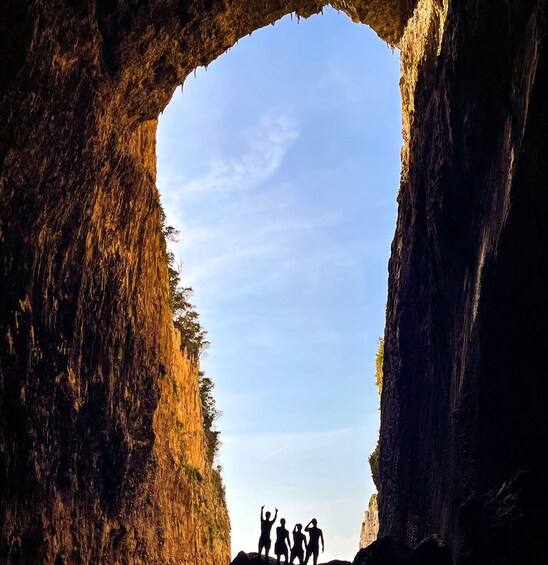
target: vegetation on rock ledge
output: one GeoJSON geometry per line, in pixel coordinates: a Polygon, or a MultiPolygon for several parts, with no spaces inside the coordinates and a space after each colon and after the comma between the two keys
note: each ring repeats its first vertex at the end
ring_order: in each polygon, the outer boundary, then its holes
{"type": "Polygon", "coordinates": [[[379,338],[379,347],[375,358],[376,368],[375,377],[379,395],[383,394],[382,393],[383,381],[383,373],[384,351],[384,338],[379,338]]]}
{"type": "MultiPolygon", "coordinates": [[[[380,395],[382,394],[383,380],[384,345],[384,339],[379,337],[379,347],[375,359],[375,368],[376,366],[375,374],[376,384],[380,395]]],[[[377,488],[380,483],[379,464],[379,443],[377,442],[375,449],[369,457],[369,463],[371,470],[373,480],[377,488]]]]}
{"type": "MultiPolygon", "coordinates": [[[[173,324],[181,333],[181,349],[186,352],[192,360],[198,361],[203,352],[209,347],[210,343],[206,338],[207,332],[201,325],[198,312],[190,301],[193,289],[182,285],[180,276],[181,266],[176,264],[174,254],[167,249],[167,241],[175,241],[179,232],[174,227],[166,225],[166,213],[161,208],[161,245],[168,264],[169,286],[169,303],[173,313],[173,324]]],[[[202,407],[203,425],[206,441],[206,452],[209,461],[212,465],[220,447],[220,432],[215,429],[214,422],[220,417],[221,413],[217,408],[215,399],[212,393],[214,386],[214,381],[203,372],[199,370],[199,389],[202,407]]]]}

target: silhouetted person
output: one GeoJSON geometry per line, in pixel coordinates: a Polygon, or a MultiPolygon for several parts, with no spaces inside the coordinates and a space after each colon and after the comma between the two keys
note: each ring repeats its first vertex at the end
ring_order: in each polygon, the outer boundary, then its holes
{"type": "Polygon", "coordinates": [[[284,556],[286,565],[287,565],[288,561],[288,544],[290,548],[291,546],[288,530],[285,527],[286,521],[283,517],[280,521],[281,525],[276,528],[276,540],[275,544],[274,551],[277,557],[277,564],[279,565],[281,556],[284,556]]]}
{"type": "Polygon", "coordinates": [[[312,554],[313,558],[313,565],[317,565],[318,556],[319,552],[319,544],[320,538],[322,543],[322,553],[324,550],[324,541],[323,534],[322,530],[317,527],[317,519],[312,519],[306,527],[305,531],[309,533],[309,539],[306,553],[306,557],[304,563],[307,564],[309,559],[312,554]]]}
{"type": "Polygon", "coordinates": [[[293,532],[293,546],[291,549],[291,559],[290,563],[293,565],[295,559],[299,559],[299,565],[302,565],[304,561],[304,552],[307,547],[305,535],[302,532],[302,524],[299,523],[294,527],[293,532]]]}
{"type": "Polygon", "coordinates": [[[267,511],[264,517],[263,515],[264,505],[261,508],[260,518],[261,522],[261,535],[259,541],[258,548],[259,558],[260,558],[263,547],[265,551],[266,560],[268,561],[268,555],[270,550],[271,544],[271,539],[270,537],[272,526],[277,519],[278,511],[277,507],[275,510],[275,515],[273,519],[274,520],[270,520],[271,513],[267,511]]]}

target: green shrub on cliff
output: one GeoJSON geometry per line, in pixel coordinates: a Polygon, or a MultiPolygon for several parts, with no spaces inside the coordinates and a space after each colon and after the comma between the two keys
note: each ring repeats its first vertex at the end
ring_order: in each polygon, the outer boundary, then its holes
{"type": "MultiPolygon", "coordinates": [[[[174,254],[167,249],[167,241],[175,241],[179,232],[174,227],[166,225],[166,216],[164,211],[161,207],[161,248],[166,258],[168,268],[169,284],[169,304],[172,310],[174,326],[181,332],[181,349],[187,353],[192,360],[197,361],[210,344],[206,338],[207,332],[201,325],[198,312],[189,300],[194,290],[190,287],[184,287],[181,283],[181,267],[176,264],[174,254]]],[[[214,382],[203,371],[199,371],[199,387],[202,409],[203,425],[206,441],[206,449],[209,462],[213,463],[220,446],[220,432],[214,428],[214,422],[222,414],[216,407],[216,403],[212,393],[214,386],[214,382]]]]}
{"type": "Polygon", "coordinates": [[[382,392],[383,382],[383,372],[384,350],[384,339],[379,337],[379,347],[375,358],[376,370],[375,372],[376,384],[378,388],[379,396],[382,392]]]}
{"type": "Polygon", "coordinates": [[[369,463],[374,484],[378,489],[380,484],[379,463],[379,443],[377,442],[375,449],[372,453],[369,458],[369,463]]]}
{"type": "Polygon", "coordinates": [[[206,338],[207,332],[202,326],[199,319],[199,315],[194,306],[190,301],[193,291],[192,287],[184,287],[181,283],[181,266],[176,264],[174,253],[167,249],[167,241],[175,241],[179,232],[174,227],[166,225],[166,216],[164,211],[161,207],[161,248],[166,258],[168,268],[169,286],[169,294],[168,301],[173,313],[173,321],[176,328],[180,331],[182,346],[193,360],[197,360],[210,344],[206,338]]]}
{"type": "MultiPolygon", "coordinates": [[[[383,372],[384,350],[384,339],[379,337],[379,346],[375,358],[375,375],[376,385],[380,396],[382,392],[383,382],[383,372]]],[[[373,480],[378,489],[380,480],[379,465],[379,443],[377,442],[375,449],[369,458],[369,463],[371,470],[373,480]]]]}
{"type": "Polygon", "coordinates": [[[215,487],[217,495],[220,501],[222,501],[224,507],[226,504],[226,490],[222,478],[222,467],[218,464],[213,470],[213,483],[215,487]]]}
{"type": "Polygon", "coordinates": [[[212,464],[218,452],[220,445],[220,432],[214,428],[214,421],[221,416],[221,412],[217,409],[215,399],[212,393],[214,387],[214,383],[203,371],[199,371],[199,384],[202,407],[202,411],[204,420],[204,429],[206,437],[207,453],[208,459],[212,464]]]}

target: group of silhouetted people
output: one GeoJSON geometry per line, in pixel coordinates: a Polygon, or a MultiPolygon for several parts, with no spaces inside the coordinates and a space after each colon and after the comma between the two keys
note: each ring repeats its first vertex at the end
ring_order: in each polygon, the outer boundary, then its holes
{"type": "MultiPolygon", "coordinates": [[[[280,564],[281,556],[285,557],[285,563],[293,563],[297,558],[299,565],[307,564],[311,556],[313,557],[313,565],[317,565],[319,550],[319,543],[321,539],[322,553],[324,550],[324,540],[322,530],[317,527],[317,520],[313,518],[303,530],[309,534],[308,542],[305,535],[302,531],[302,524],[296,524],[293,530],[293,544],[291,544],[289,532],[285,527],[286,521],[283,517],[279,525],[276,529],[276,539],[274,547],[274,552],[277,559],[277,564],[280,564]]],[[[264,506],[262,506],[260,515],[261,525],[261,535],[259,540],[258,551],[260,558],[264,548],[265,554],[267,562],[271,544],[271,532],[273,524],[275,523],[278,515],[278,510],[276,507],[274,518],[270,519],[271,513],[267,511],[263,516],[264,506]]]]}

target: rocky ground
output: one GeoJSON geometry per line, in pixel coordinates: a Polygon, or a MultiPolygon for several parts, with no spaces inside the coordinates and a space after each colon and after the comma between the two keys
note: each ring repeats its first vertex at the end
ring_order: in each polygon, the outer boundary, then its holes
{"type": "MultiPolygon", "coordinates": [[[[259,558],[257,553],[246,553],[242,551],[237,556],[233,561],[231,565],[263,565],[267,562],[264,557],[259,558]]],[[[319,565],[353,565],[348,561],[337,560],[333,560],[326,563],[323,563],[319,565]]],[[[276,559],[272,557],[269,557],[268,564],[276,565],[276,559]]]]}
{"type": "MultiPolygon", "coordinates": [[[[453,562],[446,544],[436,536],[432,536],[424,540],[412,549],[391,536],[384,536],[366,548],[360,549],[352,562],[339,560],[333,560],[320,565],[452,565],[453,562]]],[[[231,565],[262,565],[266,563],[265,558],[259,559],[257,553],[247,553],[241,551],[233,561],[231,565]]],[[[268,564],[276,564],[276,560],[270,556],[268,564]]]]}

